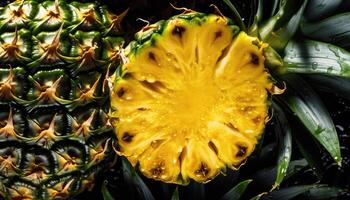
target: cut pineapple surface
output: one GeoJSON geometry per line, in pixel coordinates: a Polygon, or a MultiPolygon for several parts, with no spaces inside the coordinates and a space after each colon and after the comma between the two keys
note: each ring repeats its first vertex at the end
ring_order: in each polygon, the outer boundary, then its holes
{"type": "Polygon", "coordinates": [[[259,138],[263,131],[268,113],[268,90],[273,86],[270,77],[264,66],[263,49],[267,46],[256,38],[249,36],[227,19],[216,15],[206,15],[192,12],[176,16],[167,21],[161,22],[147,27],[137,34],[137,41],[130,44],[126,51],[126,62],[116,76],[112,96],[112,122],[115,128],[119,145],[119,153],[124,156],[134,165],[138,164],[141,172],[148,177],[170,183],[187,184],[190,179],[200,182],[206,182],[212,179],[227,168],[237,169],[252,152],[259,138]]]}

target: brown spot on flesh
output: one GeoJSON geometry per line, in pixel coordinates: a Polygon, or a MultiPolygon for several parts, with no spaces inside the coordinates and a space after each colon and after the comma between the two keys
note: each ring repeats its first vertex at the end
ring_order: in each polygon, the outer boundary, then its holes
{"type": "Polygon", "coordinates": [[[148,108],[141,107],[136,110],[142,111],[146,111],[147,109],[148,108]]]}
{"type": "Polygon", "coordinates": [[[258,124],[261,122],[261,118],[262,117],[258,116],[252,119],[253,123],[257,125],[258,124]]]}
{"type": "Polygon", "coordinates": [[[156,166],[157,167],[152,168],[150,171],[153,177],[158,178],[163,174],[165,166],[164,161],[159,162],[156,166]]]}
{"type": "Polygon", "coordinates": [[[240,144],[236,144],[237,148],[238,148],[238,152],[236,153],[236,157],[244,157],[246,155],[247,151],[248,148],[245,146],[240,144]]]}
{"type": "Polygon", "coordinates": [[[255,65],[259,65],[259,57],[254,53],[252,53],[250,54],[251,58],[251,63],[253,63],[255,65]]]}
{"type": "Polygon", "coordinates": [[[221,52],[221,53],[216,62],[216,64],[220,62],[228,53],[230,45],[226,46],[221,52]]]}
{"type": "Polygon", "coordinates": [[[222,36],[222,31],[220,30],[215,32],[215,36],[214,40],[216,40],[222,36]]]}
{"type": "Polygon", "coordinates": [[[209,148],[212,149],[215,154],[218,155],[218,150],[214,143],[211,141],[208,143],[209,148]]]}
{"type": "Polygon", "coordinates": [[[125,88],[121,87],[117,92],[117,96],[120,98],[124,95],[126,91],[125,88]]]}
{"type": "Polygon", "coordinates": [[[154,53],[153,52],[149,52],[148,54],[148,58],[154,61],[156,61],[156,57],[154,53]]]}
{"type": "Polygon", "coordinates": [[[183,35],[186,30],[186,28],[182,26],[178,26],[176,25],[172,31],[172,34],[179,37],[180,38],[182,38],[183,35]]]}
{"type": "Polygon", "coordinates": [[[125,142],[130,143],[132,140],[134,136],[128,132],[125,132],[122,137],[122,140],[125,142]]]}
{"type": "Polygon", "coordinates": [[[229,122],[230,123],[224,123],[224,125],[225,125],[229,128],[234,131],[239,132],[239,130],[236,126],[229,122]]]}
{"type": "Polygon", "coordinates": [[[210,170],[207,165],[206,163],[202,162],[201,162],[200,166],[195,172],[196,175],[200,176],[205,177],[209,174],[210,170]]]}

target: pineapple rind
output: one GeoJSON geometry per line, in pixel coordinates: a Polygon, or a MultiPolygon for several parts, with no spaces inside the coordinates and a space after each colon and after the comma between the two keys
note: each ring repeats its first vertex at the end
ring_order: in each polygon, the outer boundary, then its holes
{"type": "Polygon", "coordinates": [[[63,0],[49,1],[24,0],[14,2],[0,9],[0,143],[0,194],[0,198],[11,199],[66,199],[86,189],[91,189],[94,184],[96,174],[113,159],[113,154],[110,146],[114,138],[107,114],[109,107],[109,90],[106,78],[114,72],[115,68],[119,63],[119,53],[123,40],[120,35],[120,21],[117,16],[111,13],[104,7],[93,3],[67,2],[63,0]]]}

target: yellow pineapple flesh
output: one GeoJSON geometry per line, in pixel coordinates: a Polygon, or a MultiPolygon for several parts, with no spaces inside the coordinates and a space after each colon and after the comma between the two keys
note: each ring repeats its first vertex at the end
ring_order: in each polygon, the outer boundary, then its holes
{"type": "Polygon", "coordinates": [[[119,154],[125,156],[134,166],[138,165],[141,172],[147,177],[170,183],[187,184],[191,178],[198,182],[207,182],[228,168],[237,169],[253,151],[264,129],[268,112],[268,91],[272,86],[269,73],[265,70],[263,51],[267,45],[239,30],[233,23],[224,17],[191,12],[173,17],[169,20],[145,27],[137,36],[138,41],[130,44],[125,53],[125,62],[115,78],[111,99],[112,112],[110,113],[118,140],[118,148],[119,154]]]}

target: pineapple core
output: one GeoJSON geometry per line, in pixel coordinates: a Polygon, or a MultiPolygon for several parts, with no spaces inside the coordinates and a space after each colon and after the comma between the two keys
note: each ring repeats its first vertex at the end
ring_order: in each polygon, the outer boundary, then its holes
{"type": "Polygon", "coordinates": [[[263,131],[268,113],[268,90],[272,85],[268,73],[265,69],[263,53],[264,44],[243,32],[238,32],[236,26],[228,25],[227,19],[214,15],[206,15],[189,20],[184,17],[176,17],[170,20],[165,24],[161,33],[153,33],[152,38],[136,47],[131,47],[127,53],[127,61],[122,67],[122,75],[116,77],[112,94],[112,110],[111,115],[119,145],[119,153],[124,156],[134,165],[139,164],[140,171],[146,176],[158,180],[171,183],[186,184],[192,179],[199,182],[206,182],[212,179],[227,168],[237,169],[253,151],[258,139],[263,131]]]}

